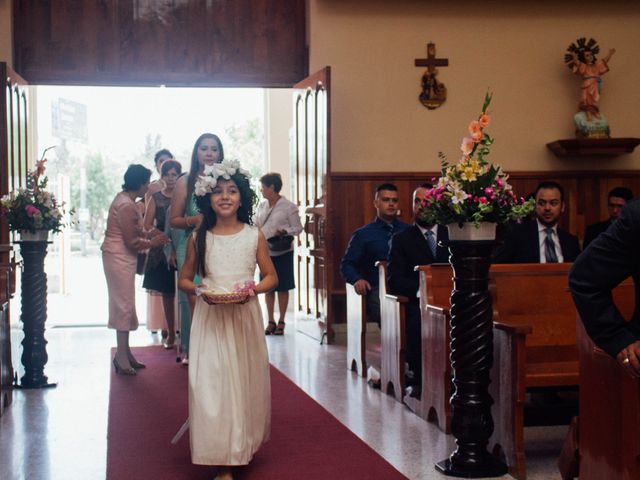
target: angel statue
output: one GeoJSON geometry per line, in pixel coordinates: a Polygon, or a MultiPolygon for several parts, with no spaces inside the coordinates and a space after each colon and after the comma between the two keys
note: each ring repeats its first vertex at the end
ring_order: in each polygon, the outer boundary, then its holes
{"type": "Polygon", "coordinates": [[[578,107],[579,111],[574,117],[578,136],[593,138],[609,137],[609,127],[607,119],[600,113],[599,104],[602,79],[601,76],[609,71],[608,63],[616,50],[611,48],[604,58],[598,60],[596,56],[600,50],[596,40],[591,37],[588,41],[582,37],[568,47],[565,56],[565,64],[571,69],[573,73],[582,76],[581,99],[578,107]]]}

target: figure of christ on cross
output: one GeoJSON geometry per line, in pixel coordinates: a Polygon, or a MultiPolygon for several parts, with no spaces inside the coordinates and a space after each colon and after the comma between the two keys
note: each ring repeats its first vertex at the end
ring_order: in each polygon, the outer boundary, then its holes
{"type": "Polygon", "coordinates": [[[419,96],[420,102],[429,109],[435,109],[442,105],[446,100],[447,93],[446,86],[442,83],[438,82],[437,77],[438,71],[436,67],[441,66],[448,66],[448,59],[444,58],[436,58],[436,53],[435,44],[431,42],[427,44],[427,58],[419,59],[415,59],[415,67],[428,67],[422,77],[422,90],[419,96]]]}

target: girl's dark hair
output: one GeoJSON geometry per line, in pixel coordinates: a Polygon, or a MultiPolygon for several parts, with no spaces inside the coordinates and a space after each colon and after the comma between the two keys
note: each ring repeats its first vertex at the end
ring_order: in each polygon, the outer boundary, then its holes
{"type": "Polygon", "coordinates": [[[162,150],[157,151],[154,156],[154,165],[157,165],[159,159],[163,156],[167,156],[171,158],[172,160],[175,156],[167,149],[160,149],[162,150]]]}
{"type": "Polygon", "coordinates": [[[171,169],[175,169],[179,177],[182,172],[182,168],[181,163],[175,160],[171,159],[162,163],[161,170],[161,176],[164,176],[168,174],[168,173],[171,169]]]}
{"type": "Polygon", "coordinates": [[[127,169],[124,175],[124,182],[122,185],[122,190],[126,192],[138,190],[141,186],[150,181],[152,171],[139,164],[131,164],[127,169]]]}
{"type": "MultiPolygon", "coordinates": [[[[196,242],[197,273],[204,277],[206,274],[205,270],[206,242],[206,232],[217,224],[217,216],[211,205],[211,192],[203,196],[196,196],[196,203],[200,212],[204,215],[203,220],[196,231],[196,242]]],[[[237,212],[237,217],[239,221],[248,225],[252,225],[253,210],[258,201],[258,197],[252,188],[249,179],[240,173],[237,173],[231,176],[231,180],[235,183],[240,192],[240,206],[237,212]]],[[[221,178],[217,181],[227,181],[221,178]]]]}
{"type": "Polygon", "coordinates": [[[188,203],[194,190],[194,186],[197,179],[197,175],[200,168],[198,160],[198,149],[203,140],[212,138],[216,141],[220,154],[218,164],[224,160],[224,152],[222,143],[220,139],[217,135],[210,133],[203,133],[196,141],[192,153],[187,186],[187,201],[188,203]]]}

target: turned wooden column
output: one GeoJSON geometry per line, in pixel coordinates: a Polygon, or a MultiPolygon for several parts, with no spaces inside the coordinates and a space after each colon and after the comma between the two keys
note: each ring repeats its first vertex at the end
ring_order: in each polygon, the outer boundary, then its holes
{"type": "Polygon", "coordinates": [[[44,268],[44,260],[47,252],[48,241],[20,241],[20,247],[21,255],[23,259],[23,269],[21,279],[21,319],[23,324],[24,338],[22,342],[23,350],[21,360],[26,372],[20,379],[20,388],[39,388],[56,386],[49,383],[47,377],[44,373],[44,367],[48,360],[44,333],[47,314],[46,308],[47,302],[47,278],[44,268]]]}
{"type": "Polygon", "coordinates": [[[507,473],[507,467],[488,452],[487,446],[494,429],[491,408],[493,401],[488,391],[493,360],[493,340],[492,303],[488,288],[491,257],[494,241],[448,241],[454,275],[454,287],[451,298],[451,361],[454,374],[454,392],[451,398],[452,416],[452,432],[456,439],[457,448],[448,458],[436,464],[436,469],[446,475],[468,478],[476,478],[500,476],[507,473]]]}

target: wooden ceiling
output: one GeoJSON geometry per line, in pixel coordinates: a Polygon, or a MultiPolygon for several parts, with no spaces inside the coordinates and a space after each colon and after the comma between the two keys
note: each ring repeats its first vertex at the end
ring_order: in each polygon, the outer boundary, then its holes
{"type": "Polygon", "coordinates": [[[67,0],[46,1],[34,0],[14,0],[14,69],[31,84],[213,86],[258,87],[290,87],[308,74],[307,49],[305,43],[305,0],[67,0]]]}

